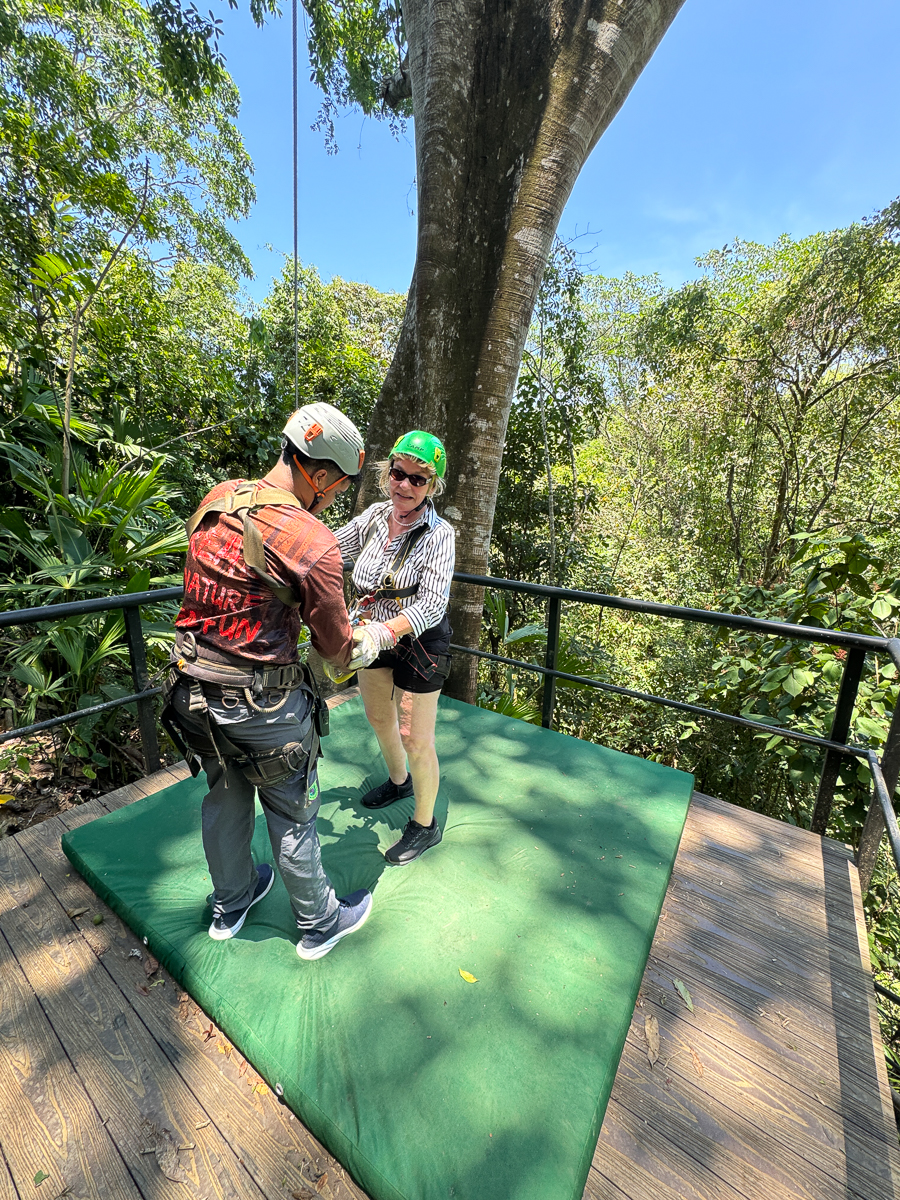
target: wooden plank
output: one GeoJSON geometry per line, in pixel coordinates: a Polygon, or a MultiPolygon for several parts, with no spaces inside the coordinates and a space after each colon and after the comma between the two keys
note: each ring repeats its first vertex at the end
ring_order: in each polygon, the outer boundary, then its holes
{"type": "Polygon", "coordinates": [[[748,1009],[778,1010],[789,1022],[798,1036],[812,1039],[819,1045],[833,1043],[835,1018],[841,1022],[848,1038],[858,1038],[860,1053],[872,1046],[867,1024],[859,1022],[859,1005],[866,1005],[866,997],[857,987],[838,986],[834,980],[840,961],[828,975],[812,975],[802,969],[792,970],[781,957],[774,963],[767,947],[746,942],[737,945],[703,931],[686,931],[674,927],[667,929],[665,948],[657,958],[661,976],[680,977],[686,982],[689,975],[698,987],[714,979],[713,988],[732,1002],[748,1009]]]}
{"type": "MultiPolygon", "coordinates": [[[[652,969],[649,965],[643,984],[643,1014],[656,1016],[660,1027],[661,1043],[660,1053],[663,1063],[673,1055],[689,1056],[688,1046],[697,1045],[700,1038],[710,1039],[712,1055],[717,1056],[724,1050],[740,1056],[744,1064],[735,1062],[734,1069],[765,1072],[771,1077],[773,1090],[780,1085],[800,1087],[809,1097],[821,1094],[836,1075],[838,1066],[836,1036],[822,1039],[824,1045],[805,1038],[775,1012],[747,1010],[720,998],[684,971],[679,975],[687,984],[695,1009],[693,1015],[678,1001],[682,1011],[668,1001],[665,1007],[657,1005],[652,969]]],[[[863,1115],[872,1105],[877,1083],[872,1067],[866,1069],[864,1057],[845,1072],[842,1082],[844,1098],[858,1107],[863,1115]]]]}
{"type": "MultiPolygon", "coordinates": [[[[292,1191],[341,1200],[367,1200],[364,1194],[288,1108],[277,1101],[256,1072],[162,967],[146,974],[147,952],[137,938],[111,910],[100,902],[64,856],[59,844],[60,830],[46,831],[44,825],[28,831],[19,842],[61,905],[68,910],[90,906],[80,932],[116,986],[127,997],[153,1037],[266,1196],[290,1196],[292,1191]],[[94,926],[88,917],[98,911],[105,917],[100,926],[94,926]]],[[[74,809],[60,817],[60,825],[70,829],[86,822],[81,809],[74,809]]]]}
{"type": "Polygon", "coordinates": [[[886,1181],[861,1158],[857,1161],[852,1185],[847,1173],[848,1158],[841,1147],[833,1148],[822,1142],[811,1152],[808,1139],[801,1137],[802,1122],[789,1115],[781,1103],[743,1112],[735,1111],[713,1094],[709,1081],[693,1086],[683,1077],[671,1086],[671,1094],[664,1097],[662,1088],[654,1094],[643,1079],[639,1093],[632,1085],[622,1092],[622,1108],[630,1111],[632,1122],[648,1119],[656,1153],[672,1154],[672,1147],[678,1147],[700,1163],[714,1162],[718,1174],[754,1200],[775,1196],[803,1200],[846,1200],[847,1194],[871,1200],[892,1196],[889,1169],[886,1181]],[[777,1113],[771,1126],[764,1122],[777,1113]]]}
{"type": "MultiPolygon", "coordinates": [[[[850,1141],[860,1161],[854,1173],[863,1195],[870,1197],[887,1195],[891,1180],[889,1135],[884,1126],[864,1128],[859,1124],[847,1125],[844,1106],[849,1103],[836,1062],[820,1093],[809,1094],[793,1081],[780,1079],[757,1067],[753,1061],[703,1035],[691,1037],[662,1070],[651,1068],[634,1030],[620,1062],[618,1078],[626,1084],[628,1097],[640,1096],[640,1107],[623,1095],[622,1103],[641,1116],[649,1104],[674,1116],[673,1128],[690,1127],[716,1131],[715,1138],[723,1148],[730,1147],[743,1163],[754,1162],[760,1179],[773,1178],[784,1189],[797,1174],[804,1176],[810,1198],[844,1194],[850,1141]]],[[[872,1105],[874,1087],[865,1099],[872,1105]]]]}
{"type": "Polygon", "coordinates": [[[759,856],[747,856],[738,861],[724,861],[716,857],[708,846],[700,846],[692,839],[679,849],[679,879],[681,886],[693,894],[698,908],[718,911],[718,898],[732,889],[745,893],[751,883],[755,902],[753,909],[756,919],[769,923],[776,932],[779,927],[802,920],[809,937],[828,943],[836,930],[845,931],[847,944],[853,944],[854,916],[852,912],[835,912],[831,922],[827,921],[824,907],[825,887],[823,864],[825,858],[837,868],[842,861],[845,865],[849,860],[835,855],[835,844],[816,838],[815,854],[806,857],[802,865],[808,881],[799,884],[794,875],[782,870],[781,862],[774,867],[759,856]]]}
{"type": "Polygon", "coordinates": [[[630,1200],[635,1196],[651,1197],[655,1200],[707,1200],[688,1188],[684,1180],[678,1179],[677,1191],[660,1180],[666,1169],[654,1175],[642,1167],[631,1153],[621,1151],[607,1142],[604,1146],[604,1164],[608,1164],[609,1174],[601,1173],[596,1164],[591,1165],[583,1194],[583,1200],[630,1200]]]}
{"type": "Polygon", "coordinates": [[[212,1124],[200,1140],[195,1127],[209,1118],[91,951],[14,838],[0,841],[0,926],[27,979],[141,1193],[156,1200],[184,1200],[184,1196],[204,1196],[211,1200],[236,1200],[263,1196],[219,1131],[212,1124]]]}
{"type": "Polygon", "coordinates": [[[695,794],[632,1023],[584,1196],[596,1198],[676,1196],[699,1200],[735,1193],[750,1200],[859,1198],[885,1200],[899,1196],[896,1128],[885,1103],[889,1096],[877,1028],[861,906],[847,847],[786,827],[764,818],[695,794]],[[657,1016],[661,1036],[660,1061],[651,1071],[642,1032],[645,1014],[657,1016]],[[676,977],[688,986],[695,1009],[691,1014],[673,987],[676,977]]]}
{"type": "MultiPolygon", "coordinates": [[[[648,1105],[639,1116],[621,1104],[613,1090],[592,1168],[598,1177],[611,1177],[632,1200],[655,1200],[657,1185],[683,1200],[745,1200],[753,1195],[747,1188],[734,1186],[717,1173],[722,1156],[716,1143],[698,1134],[682,1143],[671,1143],[657,1126],[655,1109],[648,1105]],[[607,1157],[605,1150],[608,1139],[614,1151],[607,1157]],[[607,1132],[608,1123],[614,1133],[607,1132]],[[601,1143],[604,1147],[604,1153],[600,1154],[601,1143]]],[[[788,1200],[776,1192],[766,1200],[788,1200]]]]}
{"type": "Polygon", "coordinates": [[[5,938],[0,935],[0,1135],[5,1163],[0,1170],[0,1196],[31,1195],[35,1189],[34,1177],[39,1173],[46,1176],[44,1191],[55,1197],[68,1188],[74,1196],[103,1200],[111,1195],[127,1200],[140,1197],[115,1147],[17,963],[5,938]]]}
{"type": "MultiPolygon", "coordinates": [[[[807,1019],[790,1023],[801,1039],[817,1020],[827,1020],[826,1030],[829,1041],[835,1026],[831,1016],[837,1017],[843,1047],[849,1050],[851,1041],[857,1041],[851,1055],[872,1055],[871,1048],[880,1046],[862,906],[855,867],[849,862],[845,846],[806,834],[814,851],[810,863],[811,873],[821,874],[823,899],[817,915],[805,909],[783,935],[774,936],[758,903],[757,875],[747,880],[744,889],[729,889],[720,901],[714,918],[698,915],[694,897],[685,895],[682,873],[688,864],[679,855],[677,887],[671,893],[681,901],[679,925],[692,946],[702,940],[695,930],[705,924],[704,935],[721,934],[728,947],[727,963],[735,972],[742,968],[759,979],[765,979],[765,961],[770,955],[778,960],[770,970],[770,983],[779,985],[778,1006],[783,1020],[788,1020],[790,1004],[800,1005],[791,1016],[807,1019]],[[809,936],[809,924],[817,919],[827,926],[827,940],[809,936]],[[810,1011],[809,1001],[815,992],[822,995],[821,1012],[810,1011]],[[748,903],[747,888],[752,889],[753,904],[748,903]],[[751,939],[758,944],[754,951],[747,949],[751,939]],[[815,862],[816,853],[821,853],[821,864],[815,862]]],[[[884,1105],[888,1103],[886,1072],[877,1082],[884,1105]]],[[[689,868],[693,875],[698,868],[692,864],[689,868]]],[[[668,945],[675,948],[674,936],[668,945]]],[[[874,1054],[880,1064],[881,1053],[874,1054]]]]}
{"type": "MultiPolygon", "coordinates": [[[[823,963],[828,981],[823,1007],[829,1024],[843,1054],[845,1075],[851,1075],[865,1063],[865,1092],[871,1096],[873,1086],[880,1098],[882,1110],[888,1117],[887,1128],[893,1130],[894,1124],[889,1107],[889,1093],[881,1052],[857,873],[850,861],[847,847],[794,829],[793,836],[806,838],[811,848],[813,874],[821,875],[822,904],[816,913],[805,914],[804,928],[795,927],[793,966],[810,958],[813,951],[807,931],[809,922],[816,919],[826,925],[829,936],[827,961],[823,963]],[[816,853],[821,855],[821,868],[815,864],[816,853]],[[831,1014],[839,1017],[835,1027],[831,1014]]],[[[748,904],[746,895],[736,895],[733,904],[745,922],[759,924],[758,890],[755,876],[751,883],[753,904],[748,904]]],[[[681,921],[686,926],[693,918],[693,905],[691,910],[681,907],[681,921]]],[[[770,937],[768,929],[760,928],[757,932],[762,945],[770,937]]],[[[783,1003],[778,1014],[785,1021],[783,1003]]],[[[728,929],[733,928],[733,923],[722,922],[728,929]]],[[[682,870],[683,860],[679,858],[678,870],[682,870]]],[[[780,975],[785,968],[780,964],[777,969],[780,975]]],[[[793,1042],[800,1040],[792,1033],[793,1042]]],[[[803,1036],[803,1026],[797,1031],[803,1036]]]]}

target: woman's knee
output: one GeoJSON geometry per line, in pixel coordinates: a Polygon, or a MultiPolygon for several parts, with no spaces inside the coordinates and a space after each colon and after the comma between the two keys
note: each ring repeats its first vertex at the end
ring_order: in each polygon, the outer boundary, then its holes
{"type": "Polygon", "coordinates": [[[366,717],[371,727],[378,732],[388,732],[397,725],[397,715],[393,706],[373,704],[365,707],[366,717]]]}
{"type": "Polygon", "coordinates": [[[433,733],[405,732],[401,731],[401,739],[405,752],[410,760],[418,760],[435,754],[435,739],[433,733]]]}

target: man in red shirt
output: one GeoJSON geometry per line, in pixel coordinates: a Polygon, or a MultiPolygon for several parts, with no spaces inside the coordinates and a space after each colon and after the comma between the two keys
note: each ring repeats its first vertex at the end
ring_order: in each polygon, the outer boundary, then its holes
{"type": "Polygon", "coordinates": [[[322,866],[315,822],[320,798],[315,764],[319,755],[318,704],[311,675],[299,661],[297,646],[302,624],[309,629],[311,644],[335,670],[346,666],[352,654],[352,632],[344,601],[341,555],[334,535],[316,518],[352,481],[364,464],[363,439],[354,425],[334,407],[321,401],[301,407],[288,421],[280,460],[258,484],[237,480],[216,485],[189,521],[184,600],[176,622],[176,640],[164,720],[196,772],[202,765],[210,787],[202,805],[203,844],[213,884],[211,938],[223,940],[237,935],[251,907],[268,894],[275,877],[270,864],[253,864],[254,790],[258,790],[278,871],[286,887],[300,934],[297,952],[304,959],[320,958],[365,921],[371,909],[372,895],[363,889],[339,900],[322,866]]]}

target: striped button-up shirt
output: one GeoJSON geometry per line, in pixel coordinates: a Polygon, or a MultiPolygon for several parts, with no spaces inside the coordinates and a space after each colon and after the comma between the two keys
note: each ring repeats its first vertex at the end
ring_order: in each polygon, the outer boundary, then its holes
{"type": "Polygon", "coordinates": [[[364,595],[375,592],[388,572],[393,574],[392,588],[400,590],[418,583],[418,591],[415,596],[399,600],[381,599],[366,612],[375,621],[386,621],[402,612],[412,626],[412,636],[417,637],[440,622],[446,611],[455,563],[455,532],[451,525],[437,515],[431,502],[427,502],[417,522],[408,528],[415,529],[424,524],[428,532],[419,536],[411,552],[400,568],[392,572],[392,564],[410,530],[405,529],[398,537],[391,539],[388,522],[392,506],[389,500],[370,507],[335,533],[344,559],[354,561],[352,580],[357,591],[364,595]]]}

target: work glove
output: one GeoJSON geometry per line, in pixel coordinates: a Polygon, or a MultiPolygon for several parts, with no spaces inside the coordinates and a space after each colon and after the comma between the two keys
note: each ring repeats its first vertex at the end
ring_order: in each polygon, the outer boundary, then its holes
{"type": "Polygon", "coordinates": [[[392,629],[384,623],[372,622],[358,625],[353,631],[353,649],[350,661],[346,669],[351,672],[359,670],[371,665],[382,651],[396,645],[397,639],[392,629]]]}
{"type": "Polygon", "coordinates": [[[355,668],[351,669],[347,666],[340,667],[324,659],[322,664],[325,675],[334,683],[339,684],[343,683],[355,673],[355,668]]]}

